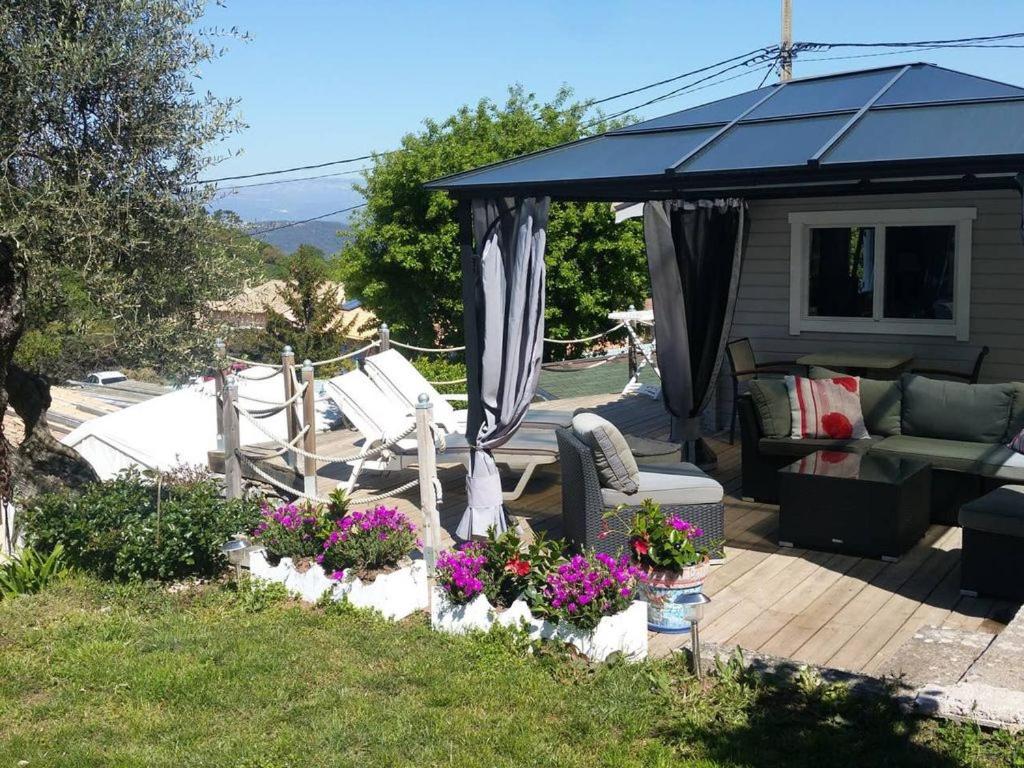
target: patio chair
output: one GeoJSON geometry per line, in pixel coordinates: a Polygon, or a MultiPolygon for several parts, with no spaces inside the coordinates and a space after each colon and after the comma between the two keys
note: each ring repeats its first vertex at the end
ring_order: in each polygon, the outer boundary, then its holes
{"type": "MultiPolygon", "coordinates": [[[[380,389],[361,371],[355,370],[332,378],[325,384],[325,391],[364,438],[367,446],[393,442],[394,437],[407,431],[415,419],[414,411],[397,401],[380,389]]],[[[558,459],[557,442],[548,430],[518,431],[507,443],[492,452],[496,462],[520,473],[514,489],[503,497],[510,501],[520,497],[537,466],[555,463],[558,459]]],[[[414,434],[395,442],[379,459],[362,459],[352,462],[352,473],[347,483],[347,491],[354,489],[360,475],[366,469],[381,471],[412,468],[417,462],[417,442],[414,434]]],[[[469,468],[470,445],[461,433],[445,434],[445,448],[438,456],[438,466],[461,464],[469,468]]]]}
{"type": "Polygon", "coordinates": [[[959,380],[967,383],[974,384],[978,383],[982,366],[985,358],[989,354],[990,350],[988,346],[983,346],[979,351],[975,359],[973,366],[969,372],[940,369],[914,368],[911,372],[917,374],[933,377],[938,377],[959,380]]]}
{"type": "MultiPolygon", "coordinates": [[[[434,419],[448,434],[465,433],[467,411],[454,409],[449,400],[466,400],[467,395],[443,395],[397,350],[391,349],[364,358],[364,370],[371,380],[383,391],[410,409],[414,408],[420,394],[427,393],[434,408],[434,419]]],[[[532,409],[528,411],[521,425],[523,428],[542,429],[552,429],[556,427],[566,427],[571,424],[573,413],[561,410],[532,409]]]]}
{"type": "MultiPolygon", "coordinates": [[[[639,466],[639,488],[636,493],[628,495],[602,486],[592,449],[568,429],[555,429],[558,442],[562,484],[562,519],[564,536],[577,548],[602,552],[615,556],[622,555],[628,543],[622,530],[632,521],[644,499],[651,498],[668,514],[678,514],[704,530],[704,535],[697,544],[725,540],[723,493],[722,486],[691,464],[639,466]],[[605,510],[617,508],[617,512],[608,522],[604,518],[605,510]]],[[[723,552],[714,552],[713,557],[721,557],[723,552]]]]}
{"type": "Polygon", "coordinates": [[[734,444],[738,410],[738,401],[740,384],[751,380],[764,373],[789,374],[804,367],[791,360],[783,361],[757,362],[749,337],[743,337],[729,342],[726,349],[732,372],[732,391],[733,396],[729,435],[729,443],[734,444]]]}

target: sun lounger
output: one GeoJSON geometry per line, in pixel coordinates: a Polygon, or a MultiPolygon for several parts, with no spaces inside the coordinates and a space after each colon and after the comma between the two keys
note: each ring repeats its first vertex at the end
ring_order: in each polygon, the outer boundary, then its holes
{"type": "MultiPolygon", "coordinates": [[[[465,433],[466,411],[453,409],[449,399],[465,399],[465,396],[448,396],[440,394],[411,363],[397,350],[392,349],[364,358],[365,372],[378,388],[398,401],[406,405],[410,410],[414,408],[420,394],[426,393],[430,398],[434,411],[434,419],[448,434],[465,433]]],[[[530,409],[523,421],[522,428],[545,429],[566,428],[571,426],[573,413],[565,410],[530,409]]]]}
{"type": "MultiPolygon", "coordinates": [[[[352,371],[329,379],[324,390],[370,445],[393,441],[395,437],[407,431],[415,417],[413,411],[381,390],[362,371],[352,371]]],[[[496,462],[520,473],[515,489],[504,494],[507,501],[520,497],[536,466],[557,462],[558,446],[553,432],[544,430],[519,431],[509,442],[492,452],[496,462]]],[[[386,459],[355,461],[347,487],[351,491],[354,487],[363,469],[390,470],[414,467],[417,459],[417,445],[415,436],[408,436],[391,446],[386,459]]],[[[445,448],[438,456],[438,465],[461,464],[468,467],[470,447],[463,434],[457,433],[445,434],[445,448]]]]}

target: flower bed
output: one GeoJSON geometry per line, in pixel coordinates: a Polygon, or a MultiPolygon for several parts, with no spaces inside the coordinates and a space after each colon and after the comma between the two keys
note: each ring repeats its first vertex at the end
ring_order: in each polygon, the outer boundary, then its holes
{"type": "Polygon", "coordinates": [[[572,645],[582,654],[595,661],[602,661],[615,652],[634,660],[647,657],[646,604],[635,600],[637,587],[643,575],[624,558],[617,560],[606,555],[576,556],[566,561],[561,555],[561,546],[542,540],[522,553],[516,534],[508,532],[500,537],[490,536],[487,542],[472,542],[461,549],[441,555],[438,560],[437,583],[432,600],[431,623],[436,629],[455,634],[489,630],[493,625],[522,626],[533,639],[555,639],[572,645]],[[508,601],[509,589],[517,589],[515,600],[508,601]]]}
{"type": "Polygon", "coordinates": [[[250,572],[254,578],[278,582],[308,602],[316,602],[326,597],[332,600],[346,599],[355,606],[375,609],[390,619],[400,619],[427,607],[427,581],[424,561],[409,557],[410,550],[419,545],[413,524],[396,509],[379,506],[374,509],[349,513],[340,496],[329,507],[284,505],[274,510],[265,509],[262,521],[252,533],[255,542],[273,546],[273,550],[255,548],[249,555],[250,572]]]}

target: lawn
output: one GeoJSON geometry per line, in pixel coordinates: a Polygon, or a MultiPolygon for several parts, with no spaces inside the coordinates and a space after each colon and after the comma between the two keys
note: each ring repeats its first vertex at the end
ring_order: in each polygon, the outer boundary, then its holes
{"type": "Polygon", "coordinates": [[[395,626],[370,614],[337,607],[325,610],[277,600],[262,592],[211,586],[176,595],[157,587],[122,587],[79,577],[36,595],[0,602],[0,765],[59,766],[548,766],[895,766],[1024,765],[1024,739],[903,716],[886,700],[857,698],[810,678],[799,683],[769,684],[728,666],[703,686],[689,676],[680,660],[591,667],[552,650],[533,651],[515,633],[455,639],[431,632],[421,617],[395,626]]]}

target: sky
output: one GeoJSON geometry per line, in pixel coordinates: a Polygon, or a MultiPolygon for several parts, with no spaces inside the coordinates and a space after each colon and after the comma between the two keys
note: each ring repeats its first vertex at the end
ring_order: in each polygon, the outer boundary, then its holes
{"type": "MultiPolygon", "coordinates": [[[[224,7],[211,5],[204,24],[245,31],[250,41],[227,41],[225,55],[204,68],[201,85],[220,97],[240,98],[239,113],[248,127],[217,149],[238,154],[212,169],[208,177],[247,174],[362,155],[396,146],[404,134],[418,130],[425,118],[444,119],[462,105],[486,98],[501,101],[510,84],[520,83],[546,101],[563,85],[571,86],[579,99],[598,98],[663,79],[779,41],[780,0],[740,0],[690,1],[518,0],[514,3],[317,0],[226,0],[224,7]]],[[[943,39],[1024,31],[1024,0],[793,0],[793,36],[795,41],[848,42],[943,39]]],[[[849,58],[869,51],[850,49],[805,54],[794,63],[794,77],[918,61],[925,61],[1024,86],[1024,47],[985,50],[946,49],[849,58]]],[[[308,218],[360,202],[350,176],[224,191],[216,206],[234,210],[247,220],[294,220],[308,218]]],[[[760,70],[635,112],[640,117],[653,117],[757,87],[765,73],[760,70]]],[[[607,112],[631,107],[672,87],[668,86],[608,103],[607,112]]]]}

